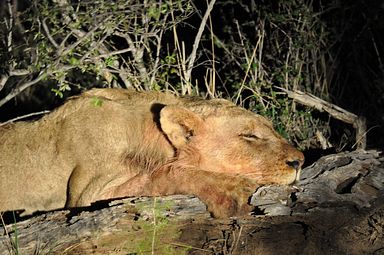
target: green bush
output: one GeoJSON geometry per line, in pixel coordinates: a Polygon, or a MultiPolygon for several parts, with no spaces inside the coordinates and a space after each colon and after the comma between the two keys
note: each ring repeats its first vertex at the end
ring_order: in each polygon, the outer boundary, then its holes
{"type": "Polygon", "coordinates": [[[296,0],[282,1],[266,1],[218,2],[210,1],[212,10],[205,5],[197,7],[189,0],[161,1],[106,1],[102,0],[97,2],[60,0],[32,0],[17,8],[10,3],[4,4],[5,18],[2,22],[0,38],[4,45],[2,57],[4,66],[1,76],[0,91],[2,95],[0,107],[17,96],[30,95],[39,90],[45,91],[43,101],[53,94],[61,98],[71,93],[73,89],[77,91],[93,87],[120,87],[141,90],[164,90],[179,94],[199,95],[205,97],[226,97],[243,106],[271,118],[279,132],[302,149],[320,146],[316,139],[316,132],[321,132],[326,139],[330,136],[328,122],[313,117],[310,109],[295,104],[282,90],[297,90],[309,92],[324,99],[328,99],[328,82],[333,76],[328,70],[330,38],[325,25],[321,19],[321,13],[315,10],[310,2],[296,0]]]}

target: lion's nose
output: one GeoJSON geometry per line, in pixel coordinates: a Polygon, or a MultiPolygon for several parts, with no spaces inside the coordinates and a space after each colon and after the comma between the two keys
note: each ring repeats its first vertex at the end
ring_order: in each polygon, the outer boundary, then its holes
{"type": "Polygon", "coordinates": [[[291,167],[292,167],[297,170],[299,170],[300,169],[302,164],[302,160],[293,160],[291,161],[286,161],[286,164],[290,166],[291,167]]]}

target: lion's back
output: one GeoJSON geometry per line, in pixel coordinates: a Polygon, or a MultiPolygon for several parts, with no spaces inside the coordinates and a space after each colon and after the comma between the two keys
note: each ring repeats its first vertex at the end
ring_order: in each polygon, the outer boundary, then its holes
{"type": "Polygon", "coordinates": [[[89,97],[98,98],[102,100],[108,100],[125,104],[126,105],[140,105],[147,104],[149,105],[155,103],[155,102],[165,104],[165,105],[172,104],[177,104],[181,103],[181,99],[172,94],[154,91],[138,91],[130,89],[102,88],[104,89],[95,88],[97,89],[92,89],[83,93],[81,97],[89,97]]]}

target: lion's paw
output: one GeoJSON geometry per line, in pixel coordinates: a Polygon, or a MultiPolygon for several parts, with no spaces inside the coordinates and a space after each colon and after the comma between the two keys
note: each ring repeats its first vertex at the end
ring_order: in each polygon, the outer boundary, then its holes
{"type": "Polygon", "coordinates": [[[207,205],[208,209],[214,217],[219,218],[225,218],[233,216],[244,216],[250,214],[253,208],[249,203],[249,199],[257,188],[257,184],[256,184],[250,180],[234,178],[232,181],[228,181],[221,186],[211,187],[208,188],[202,198],[207,205]]]}

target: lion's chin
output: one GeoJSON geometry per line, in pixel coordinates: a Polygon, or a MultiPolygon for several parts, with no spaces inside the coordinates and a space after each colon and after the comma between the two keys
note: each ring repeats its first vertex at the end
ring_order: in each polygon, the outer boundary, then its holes
{"type": "Polygon", "coordinates": [[[298,183],[300,179],[300,172],[302,171],[298,170],[296,171],[295,172],[295,173],[289,176],[287,176],[286,181],[287,182],[283,184],[290,185],[294,185],[298,183]]]}
{"type": "MultiPolygon", "coordinates": [[[[299,182],[300,176],[300,170],[296,171],[289,171],[291,172],[287,174],[271,176],[271,178],[265,178],[265,176],[263,177],[265,181],[266,182],[262,184],[273,184],[290,185],[294,185],[299,182]]],[[[260,181],[257,182],[260,183],[260,181]]]]}

